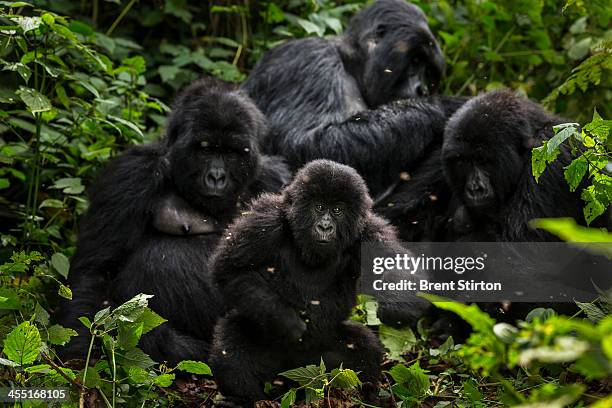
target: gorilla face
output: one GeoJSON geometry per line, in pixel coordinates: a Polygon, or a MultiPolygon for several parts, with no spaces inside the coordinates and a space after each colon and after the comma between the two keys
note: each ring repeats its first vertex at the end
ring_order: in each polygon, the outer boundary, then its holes
{"type": "Polygon", "coordinates": [[[264,119],[256,107],[237,94],[203,87],[199,83],[197,90],[203,88],[209,94],[205,97],[196,97],[193,93],[185,92],[191,98],[178,100],[176,104],[182,106],[175,111],[181,113],[171,117],[168,134],[170,173],[174,183],[181,195],[193,205],[215,213],[222,211],[235,203],[245,186],[251,182],[258,173],[260,162],[260,157],[257,141],[265,130],[264,119]],[[210,106],[212,100],[216,106],[210,106]]]}
{"type": "Polygon", "coordinates": [[[309,163],[298,172],[294,180],[284,191],[289,226],[294,236],[303,261],[313,264],[334,260],[334,255],[354,244],[362,232],[367,213],[372,204],[363,180],[353,168],[326,160],[317,160],[309,163]]]}
{"type": "MultiPolygon", "coordinates": [[[[445,175],[454,192],[469,209],[484,214],[496,212],[501,204],[505,203],[515,191],[530,159],[530,145],[535,133],[529,124],[529,112],[521,109],[517,102],[517,97],[509,91],[494,91],[470,100],[452,116],[446,127],[443,148],[443,158],[445,175]]],[[[525,106],[525,101],[520,101],[525,106]]]]}
{"type": "Polygon", "coordinates": [[[312,206],[312,218],[313,222],[312,233],[312,240],[320,245],[332,245],[336,243],[337,237],[337,226],[342,223],[345,209],[345,204],[341,202],[331,203],[315,202],[312,206]]]}
{"type": "Polygon", "coordinates": [[[245,135],[230,132],[226,132],[222,135],[209,128],[205,133],[175,144],[170,150],[171,173],[175,184],[182,196],[194,205],[214,211],[221,210],[237,200],[244,187],[254,178],[258,169],[258,157],[256,148],[245,135]]]}
{"type": "Polygon", "coordinates": [[[371,108],[394,100],[424,96],[436,92],[444,69],[444,59],[440,49],[428,26],[425,16],[418,7],[400,0],[380,0],[363,10],[352,19],[346,33],[358,50],[360,60],[355,75],[358,80],[362,94],[371,108]]]}

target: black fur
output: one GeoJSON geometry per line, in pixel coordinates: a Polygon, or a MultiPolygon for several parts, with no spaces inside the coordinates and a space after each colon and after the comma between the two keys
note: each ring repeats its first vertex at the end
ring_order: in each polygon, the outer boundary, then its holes
{"type": "Polygon", "coordinates": [[[444,65],[444,61],[438,45],[430,31],[423,13],[415,6],[399,0],[379,0],[356,15],[343,35],[331,39],[311,38],[290,41],[271,50],[261,59],[243,86],[269,120],[271,131],[262,144],[264,151],[285,156],[295,170],[311,160],[325,158],[352,166],[363,176],[374,198],[396,183],[400,173],[418,163],[427,148],[436,138],[441,139],[447,115],[439,98],[420,98],[437,89],[444,65]]]}
{"type": "Polygon", "coordinates": [[[344,34],[331,39],[311,38],[290,41],[269,51],[257,65],[243,86],[270,121],[271,131],[262,144],[264,151],[286,157],[294,170],[311,160],[325,158],[352,166],[363,176],[376,203],[375,210],[399,227],[401,238],[407,240],[427,239],[438,215],[446,210],[448,191],[442,174],[439,154],[445,121],[466,99],[451,97],[426,97],[436,92],[444,69],[444,58],[427,24],[426,17],[419,8],[402,0],[379,0],[353,17],[344,34]],[[430,196],[438,196],[439,200],[431,206],[430,196]],[[436,163],[434,173],[428,172],[432,162],[436,163]],[[405,174],[411,174],[411,181],[406,181],[405,174]]]}
{"type": "Polygon", "coordinates": [[[328,367],[344,366],[361,372],[360,377],[365,382],[377,382],[383,352],[376,336],[365,327],[346,321],[356,301],[360,272],[359,256],[361,243],[376,242],[394,249],[398,246],[393,228],[371,212],[371,202],[363,179],[350,167],[326,160],[318,160],[308,164],[298,172],[293,182],[278,195],[263,195],[253,203],[249,211],[228,228],[227,239],[221,241],[212,264],[214,279],[232,310],[216,327],[210,362],[222,393],[237,404],[247,404],[266,397],[263,392],[264,382],[272,380],[279,372],[308,364],[318,364],[321,356],[328,367]],[[338,231],[333,241],[322,245],[316,242],[317,233],[313,231],[320,209],[315,208],[316,203],[335,205],[342,202],[344,211],[342,216],[334,216],[338,231]]]}
{"type": "Polygon", "coordinates": [[[528,224],[531,219],[549,217],[572,217],[577,220],[583,219],[582,209],[583,205],[579,192],[571,193],[562,173],[571,160],[570,152],[564,145],[557,160],[548,166],[538,183],[533,177],[531,163],[532,148],[553,136],[553,126],[567,121],[548,113],[538,104],[518,96],[510,90],[495,90],[474,98],[457,111],[447,124],[443,149],[444,172],[456,200],[447,228],[452,239],[475,241],[545,241],[557,239],[545,231],[531,229],[528,224]],[[466,188],[467,181],[476,168],[481,169],[484,175],[481,185],[490,184],[489,188],[482,188],[475,194],[490,197],[487,203],[481,205],[469,200],[466,188]]]}
{"type": "MultiPolygon", "coordinates": [[[[238,213],[241,203],[260,193],[277,191],[290,177],[288,169],[280,159],[260,155],[257,141],[266,131],[264,117],[247,97],[212,80],[201,80],[191,85],[177,98],[172,115],[169,119],[166,138],[152,144],[132,147],[101,170],[89,190],[90,208],[81,221],[76,254],[73,258],[69,282],[75,298],[64,307],[62,319],[65,325],[82,329],[76,319],[84,315],[91,318],[93,313],[109,304],[115,306],[141,292],[154,295],[150,302],[152,308],[169,321],[142,338],[142,347],[156,359],[174,362],[184,359],[201,359],[208,351],[215,321],[224,309],[220,297],[211,285],[207,262],[225,226],[238,213]],[[208,178],[213,170],[219,178],[212,188],[208,178]]],[[[81,335],[71,342],[64,354],[69,357],[84,357],[88,338],[84,331],[80,330],[81,335]]]]}

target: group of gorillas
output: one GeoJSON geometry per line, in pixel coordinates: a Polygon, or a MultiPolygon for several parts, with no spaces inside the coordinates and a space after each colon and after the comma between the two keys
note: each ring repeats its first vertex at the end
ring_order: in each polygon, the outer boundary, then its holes
{"type": "MultiPolygon", "coordinates": [[[[324,360],[328,367],[342,366],[360,372],[361,381],[376,384],[383,353],[377,337],[366,327],[347,321],[359,290],[359,251],[362,243],[377,243],[392,252],[402,251],[399,241],[538,241],[554,239],[528,227],[528,220],[541,217],[582,217],[581,200],[570,192],[561,174],[570,157],[564,150],[537,184],[531,175],[531,149],[553,135],[552,126],[564,121],[508,90],[493,91],[470,99],[436,95],[444,70],[444,58],[421,10],[402,0],[378,0],[353,17],[343,35],[331,38],[309,38],[287,42],[267,52],[239,89],[207,78],[194,83],[177,96],[163,139],[151,144],[132,147],[101,170],[89,190],[90,208],[81,221],[77,250],[72,260],[70,283],[74,298],[60,312],[65,325],[78,328],[77,318],[123,302],[140,293],[152,294],[151,307],[169,321],[141,338],[141,347],[159,361],[209,360],[226,405],[244,406],[265,397],[263,385],[281,371],[324,360]]],[[[404,310],[386,310],[395,322],[412,323],[428,309],[403,303],[404,310]]],[[[84,330],[64,351],[65,356],[83,358],[88,341],[84,330]]]]}

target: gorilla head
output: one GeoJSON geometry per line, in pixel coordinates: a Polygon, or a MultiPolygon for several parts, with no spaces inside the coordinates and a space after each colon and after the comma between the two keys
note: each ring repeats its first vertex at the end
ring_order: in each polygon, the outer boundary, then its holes
{"type": "Polygon", "coordinates": [[[353,168],[326,160],[317,160],[309,163],[298,172],[293,181],[284,191],[284,200],[286,204],[286,217],[301,253],[302,260],[311,264],[317,264],[325,260],[333,260],[333,255],[347,248],[360,237],[372,204],[364,181],[353,168]]]}
{"type": "Polygon", "coordinates": [[[351,20],[345,32],[345,37],[354,53],[351,57],[354,61],[348,65],[357,81],[361,92],[370,108],[395,100],[413,97],[425,96],[437,90],[444,68],[444,59],[439,46],[429,28],[424,13],[416,6],[401,0],[379,0],[360,12],[351,20]]]}
{"type": "Polygon", "coordinates": [[[470,211],[485,214],[495,214],[503,203],[516,191],[525,171],[530,171],[531,149],[539,144],[546,135],[551,136],[552,130],[549,126],[555,119],[548,114],[537,104],[518,96],[509,90],[497,90],[479,96],[470,100],[452,116],[446,127],[443,148],[444,171],[453,191],[470,211]]]}
{"type": "Polygon", "coordinates": [[[234,204],[243,190],[258,174],[260,163],[260,157],[257,140],[266,132],[265,118],[248,97],[237,92],[232,92],[227,85],[211,80],[200,80],[191,85],[176,99],[173,115],[169,119],[167,142],[169,150],[168,157],[171,177],[180,194],[193,205],[207,210],[213,214],[228,208],[234,204]]]}

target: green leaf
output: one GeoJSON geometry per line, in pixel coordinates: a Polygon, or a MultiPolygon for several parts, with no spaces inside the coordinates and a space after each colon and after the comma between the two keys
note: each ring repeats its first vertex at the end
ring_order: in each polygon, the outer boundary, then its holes
{"type": "Polygon", "coordinates": [[[482,393],[479,391],[477,383],[471,378],[464,382],[463,383],[463,392],[470,402],[476,407],[484,407],[483,401],[484,397],[482,393]]]}
{"type": "Polygon", "coordinates": [[[80,194],[86,189],[82,184],[82,179],[77,177],[75,178],[62,178],[55,181],[51,188],[57,189],[61,189],[66,194],[80,194]]]}
{"type": "Polygon", "coordinates": [[[97,89],[90,83],[85,81],[79,80],[78,79],[77,83],[82,86],[91,93],[97,98],[100,98],[100,95],[97,89]]]}
{"type": "Polygon", "coordinates": [[[319,366],[315,365],[309,365],[297,368],[279,373],[280,376],[283,376],[289,379],[297,382],[301,385],[307,384],[320,375],[319,366]]]}
{"type": "Polygon", "coordinates": [[[142,334],[145,334],[164,323],[168,321],[147,307],[142,314],[135,322],[143,322],[143,327],[142,334]]]}
{"type": "Polygon", "coordinates": [[[133,366],[127,370],[129,379],[134,383],[137,384],[142,384],[146,383],[150,379],[150,375],[148,371],[139,367],[133,366]]]}
{"type": "Polygon", "coordinates": [[[549,308],[535,308],[528,313],[525,319],[525,321],[529,322],[533,322],[535,319],[539,319],[541,323],[556,315],[556,313],[553,309],[549,308]]]}
{"type": "Polygon", "coordinates": [[[22,100],[26,105],[27,109],[33,114],[48,111],[52,109],[52,105],[46,96],[38,92],[37,90],[20,86],[18,90],[15,92],[22,100]]]}
{"type": "Polygon", "coordinates": [[[120,323],[118,328],[118,332],[117,337],[119,347],[125,350],[129,350],[135,348],[142,335],[143,329],[143,323],[120,323]]]}
{"type": "Polygon", "coordinates": [[[148,299],[153,297],[152,295],[138,294],[112,311],[112,315],[116,318],[122,321],[127,322],[134,322],[143,314],[147,307],[148,303],[148,299]]]}
{"type": "Polygon", "coordinates": [[[430,355],[435,357],[439,356],[443,356],[454,349],[454,341],[452,336],[449,336],[442,345],[441,345],[436,349],[430,349],[430,355]]]}
{"type": "Polygon", "coordinates": [[[108,115],[109,119],[119,123],[131,129],[132,130],[141,137],[145,137],[144,136],[141,130],[132,122],[112,115],[108,115]]]}
{"type": "Polygon", "coordinates": [[[568,51],[568,57],[574,60],[581,60],[587,56],[590,50],[590,48],[593,42],[593,37],[586,37],[577,42],[572,45],[568,51]]]}
{"type": "Polygon", "coordinates": [[[64,254],[60,253],[54,253],[51,258],[51,263],[53,267],[59,274],[65,278],[69,277],[68,276],[70,264],[68,258],[64,254]]]}
{"type": "Polygon", "coordinates": [[[145,369],[152,367],[155,363],[148,355],[138,348],[133,349],[128,351],[123,355],[122,364],[123,365],[128,367],[133,366],[139,367],[145,369]]]}
{"type": "Polygon", "coordinates": [[[289,408],[294,405],[296,398],[296,390],[292,387],[289,391],[284,394],[281,401],[280,408],[289,408]]]}
{"type": "Polygon", "coordinates": [[[430,381],[428,376],[424,370],[420,366],[418,362],[408,367],[401,364],[396,365],[388,372],[396,382],[405,387],[409,394],[419,399],[425,396],[430,387],[430,381]]]}
{"type": "Polygon", "coordinates": [[[309,21],[304,19],[299,18],[296,20],[298,25],[302,27],[306,32],[306,33],[311,34],[316,33],[320,35],[320,28],[315,24],[309,21]]]}
{"type": "Polygon", "coordinates": [[[58,82],[55,86],[55,91],[58,98],[62,104],[66,109],[69,109],[70,105],[70,101],[66,93],[66,92],[65,88],[60,84],[58,82]]]}
{"type": "Polygon", "coordinates": [[[86,37],[88,37],[94,34],[94,32],[91,26],[77,20],[72,20],[69,25],[68,27],[72,32],[80,34],[86,37]]]}
{"type": "Polygon", "coordinates": [[[28,321],[26,321],[15,327],[6,337],[3,350],[4,354],[11,360],[18,363],[23,366],[34,362],[39,356],[42,343],[39,331],[33,324],[28,321]]]}
{"type": "MultiPolygon", "coordinates": [[[[530,225],[548,231],[566,241],[577,242],[593,242],[608,243],[612,242],[612,234],[595,228],[589,228],[578,225],[574,219],[570,218],[552,218],[548,219],[538,219],[531,222],[530,225]]],[[[609,253],[612,255],[612,248],[609,253]]]]}
{"type": "Polygon", "coordinates": [[[48,340],[51,344],[58,345],[64,345],[68,343],[73,336],[77,336],[77,333],[74,329],[66,328],[56,324],[48,328],[48,340]]]}
{"type": "Polygon", "coordinates": [[[53,199],[45,199],[39,206],[39,208],[63,208],[64,206],[62,201],[61,200],[53,199]]]}
{"type": "Polygon", "coordinates": [[[532,174],[537,182],[540,176],[542,175],[546,167],[546,153],[545,146],[541,146],[532,149],[532,174]]]}
{"type": "Polygon", "coordinates": [[[11,19],[14,21],[22,28],[24,34],[30,31],[37,29],[41,23],[41,19],[38,17],[15,16],[11,19]]]}
{"type": "Polygon", "coordinates": [[[599,353],[586,353],[579,358],[571,368],[571,370],[580,374],[588,380],[592,380],[603,379],[612,374],[612,368],[607,358],[599,353]]]}
{"type": "Polygon", "coordinates": [[[0,60],[3,65],[2,70],[5,71],[7,70],[17,72],[23,79],[26,85],[31,75],[31,70],[24,64],[20,62],[16,62],[12,63],[4,61],[5,60],[0,60]]]}
{"type": "Polygon", "coordinates": [[[58,293],[60,296],[66,299],[71,300],[72,298],[72,293],[71,289],[66,286],[62,284],[59,285],[58,293]]]}
{"type": "Polygon", "coordinates": [[[89,329],[91,328],[92,324],[90,320],[87,317],[83,316],[81,317],[78,318],[78,319],[83,325],[89,329]]]}
{"type": "Polygon", "coordinates": [[[41,324],[45,326],[49,324],[50,314],[38,303],[37,302],[34,310],[35,316],[35,320],[41,324]]]}
{"type": "Polygon", "coordinates": [[[27,367],[23,370],[26,372],[31,374],[32,373],[45,373],[45,374],[49,372],[51,368],[51,366],[47,364],[38,364],[38,365],[27,367]]]}
{"type": "Polygon", "coordinates": [[[153,382],[158,386],[163,387],[167,387],[171,386],[175,378],[175,374],[171,374],[165,373],[166,374],[161,374],[154,378],[153,382]]]}
{"type": "Polygon", "coordinates": [[[569,185],[571,192],[575,191],[582,180],[586,174],[589,166],[587,161],[585,157],[581,156],[573,161],[567,167],[564,172],[564,176],[569,185]]]}
{"type": "Polygon", "coordinates": [[[0,365],[2,365],[10,367],[17,367],[21,366],[17,363],[9,360],[8,359],[0,358],[0,365]]]}
{"type": "Polygon", "coordinates": [[[403,360],[402,354],[407,352],[416,345],[417,341],[413,331],[409,328],[398,329],[384,325],[379,325],[379,336],[380,340],[389,353],[389,358],[395,360],[403,360]]]}
{"type": "Polygon", "coordinates": [[[588,350],[589,346],[587,342],[568,336],[560,336],[555,338],[554,345],[550,346],[544,346],[529,348],[521,351],[519,357],[519,361],[522,366],[529,366],[533,361],[537,361],[547,363],[558,363],[571,362],[576,360],[588,350]]]}
{"type": "Polygon", "coordinates": [[[592,303],[586,303],[575,301],[578,307],[586,314],[588,319],[593,322],[596,323],[600,321],[607,316],[607,313],[600,308],[596,305],[592,303]]]}
{"type": "Polygon", "coordinates": [[[122,61],[122,65],[129,68],[133,70],[136,75],[144,74],[146,71],[146,63],[145,59],[141,56],[134,56],[136,57],[127,58],[122,61]]]}
{"type": "Polygon", "coordinates": [[[10,183],[9,179],[5,178],[0,178],[0,189],[5,189],[9,187],[10,187],[10,183]]]}
{"type": "Polygon", "coordinates": [[[495,321],[486,313],[480,310],[476,304],[467,305],[438,296],[430,294],[420,293],[418,295],[432,302],[435,306],[444,310],[452,311],[458,315],[464,320],[470,324],[475,331],[483,332],[487,333],[492,332],[495,321]]]}
{"type": "Polygon", "coordinates": [[[573,123],[564,123],[566,124],[557,125],[553,127],[554,132],[555,130],[555,135],[547,141],[546,146],[546,152],[548,157],[552,157],[559,148],[562,143],[572,136],[578,133],[579,124],[573,123]]]}
{"type": "Polygon", "coordinates": [[[612,361],[612,333],[607,335],[602,339],[602,349],[609,360],[612,361]]]}
{"type": "Polygon", "coordinates": [[[11,288],[7,287],[0,287],[0,310],[18,310],[21,304],[19,296],[15,290],[11,288]]]}
{"type": "Polygon", "coordinates": [[[14,2],[6,1],[2,1],[1,3],[11,8],[31,7],[35,7],[31,4],[26,2],[20,1],[14,2]]]}
{"type": "Polygon", "coordinates": [[[102,324],[103,321],[106,322],[106,320],[111,313],[110,311],[110,307],[106,307],[106,308],[99,310],[94,316],[94,320],[93,320],[97,325],[102,324]]]}
{"type": "Polygon", "coordinates": [[[177,369],[188,372],[193,374],[204,375],[212,375],[210,367],[206,364],[202,362],[190,360],[186,360],[181,362],[177,365],[177,369]]]}
{"type": "Polygon", "coordinates": [[[362,384],[357,375],[353,370],[347,369],[336,369],[331,370],[331,376],[332,380],[331,385],[334,387],[345,389],[354,389],[362,384]]]}
{"type": "Polygon", "coordinates": [[[177,66],[165,65],[161,65],[158,69],[162,82],[162,83],[166,83],[172,81],[180,71],[180,68],[176,67],[177,66]]]}

